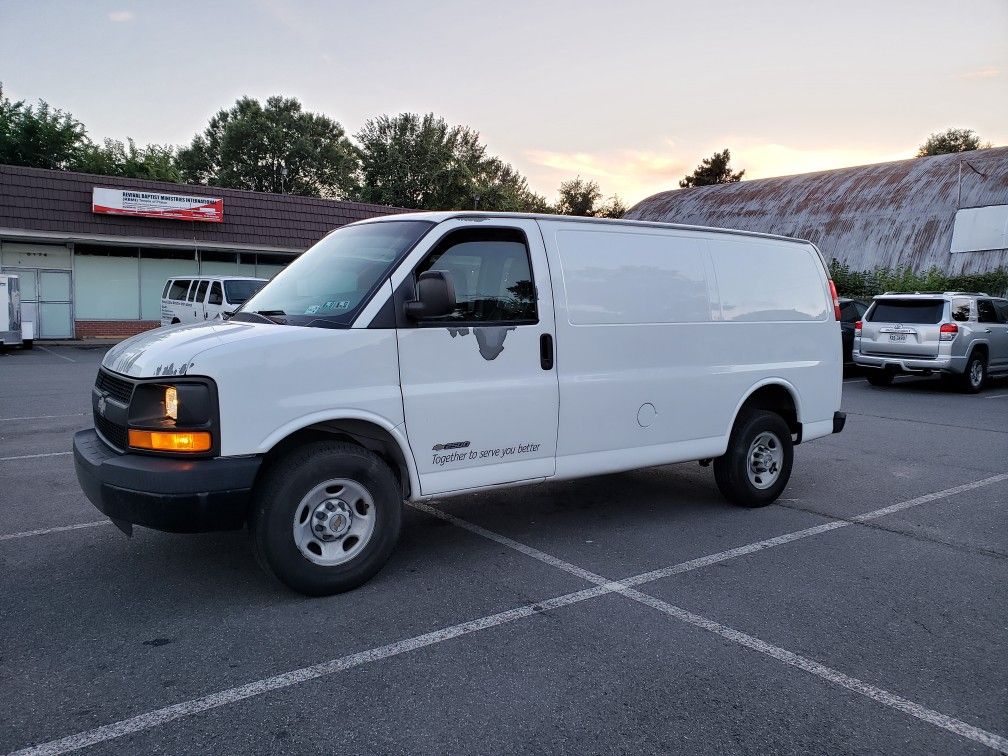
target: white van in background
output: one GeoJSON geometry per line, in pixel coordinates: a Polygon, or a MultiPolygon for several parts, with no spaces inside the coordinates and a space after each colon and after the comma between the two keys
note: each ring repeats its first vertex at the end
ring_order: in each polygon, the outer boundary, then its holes
{"type": "Polygon", "coordinates": [[[502,487],[584,477],[691,460],[713,465],[715,481],[726,498],[745,507],[763,506],[778,498],[790,477],[794,446],[842,430],[840,307],[821,255],[810,242],[748,233],[641,222],[513,214],[440,212],[397,215],[350,224],[331,233],[283,270],[230,319],[135,336],[106,353],[92,395],[96,429],[76,433],[74,451],[78,478],[89,499],[127,533],[136,524],[180,533],[248,526],[261,564],[295,590],[319,596],[357,587],[381,569],[397,541],[404,502],[502,487]]]}
{"type": "Polygon", "coordinates": [[[165,283],[161,305],[161,326],[182,323],[192,323],[222,319],[223,315],[229,316],[263,286],[269,279],[246,277],[200,276],[170,279],[165,283]]]}

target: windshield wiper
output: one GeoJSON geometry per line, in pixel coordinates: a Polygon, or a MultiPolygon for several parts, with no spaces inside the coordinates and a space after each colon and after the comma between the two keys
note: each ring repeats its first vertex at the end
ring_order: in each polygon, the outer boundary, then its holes
{"type": "Polygon", "coordinates": [[[243,316],[256,317],[265,322],[282,325],[286,325],[285,321],[275,319],[270,316],[284,316],[287,314],[282,310],[264,310],[256,311],[240,309],[233,315],[231,319],[241,322],[243,316]]]}

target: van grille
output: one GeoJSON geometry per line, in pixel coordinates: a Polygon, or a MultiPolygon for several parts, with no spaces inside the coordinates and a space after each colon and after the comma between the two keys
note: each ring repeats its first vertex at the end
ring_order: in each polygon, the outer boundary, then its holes
{"type": "Polygon", "coordinates": [[[120,450],[125,450],[128,445],[128,437],[126,428],[110,421],[106,418],[99,414],[95,413],[94,418],[95,427],[104,439],[114,447],[120,450]]]}
{"type": "Polygon", "coordinates": [[[118,402],[125,404],[129,404],[133,389],[133,383],[124,379],[118,377],[101,369],[98,374],[95,385],[99,390],[109,395],[118,402]]]}

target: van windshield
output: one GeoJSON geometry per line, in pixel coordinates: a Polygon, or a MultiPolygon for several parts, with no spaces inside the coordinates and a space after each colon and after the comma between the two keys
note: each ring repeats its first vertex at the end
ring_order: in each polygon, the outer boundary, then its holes
{"type": "Polygon", "coordinates": [[[434,224],[428,221],[382,221],[341,228],[328,235],[290,264],[245,303],[233,319],[241,321],[260,321],[264,318],[284,324],[324,327],[348,327],[360,309],[387,276],[392,268],[434,224]]]}
{"type": "Polygon", "coordinates": [[[239,305],[245,302],[257,291],[264,285],[264,282],[252,280],[229,280],[224,282],[224,289],[227,301],[231,304],[239,305]]]}

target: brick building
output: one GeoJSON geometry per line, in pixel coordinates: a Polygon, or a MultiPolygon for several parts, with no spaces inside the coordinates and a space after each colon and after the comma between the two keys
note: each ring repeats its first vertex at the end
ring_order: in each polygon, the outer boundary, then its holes
{"type": "Polygon", "coordinates": [[[21,276],[23,316],[34,321],[37,339],[123,337],[159,325],[161,292],[168,277],[190,275],[233,275],[270,277],[329,231],[353,221],[400,211],[386,206],[57,171],[0,165],[0,271],[21,276]]]}

